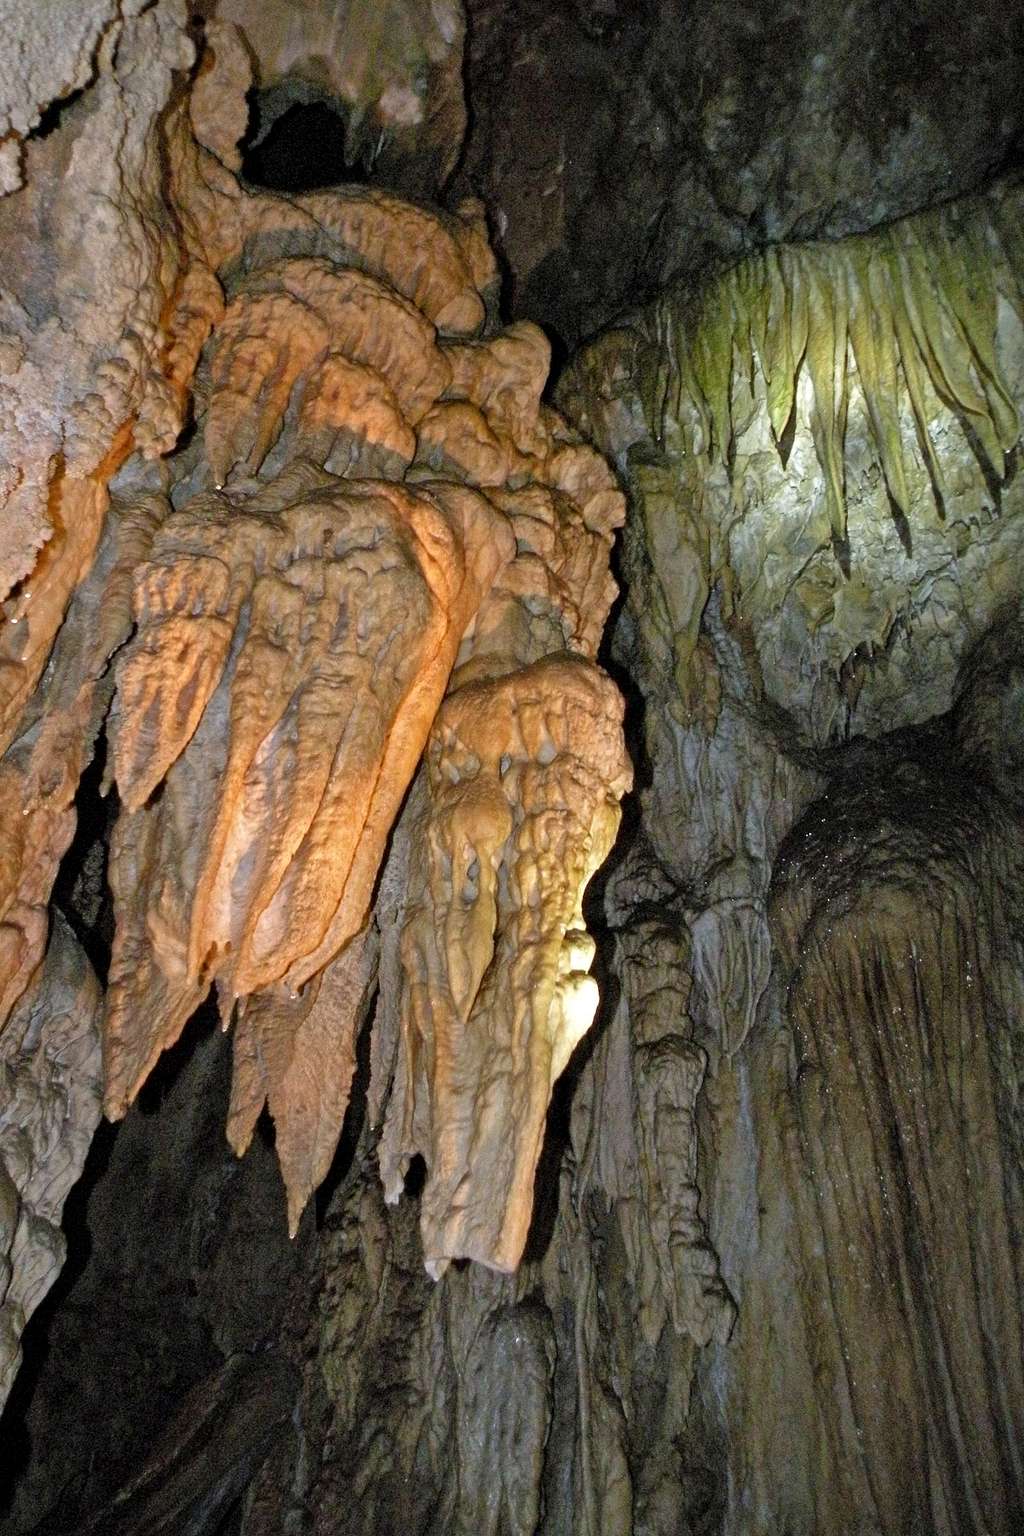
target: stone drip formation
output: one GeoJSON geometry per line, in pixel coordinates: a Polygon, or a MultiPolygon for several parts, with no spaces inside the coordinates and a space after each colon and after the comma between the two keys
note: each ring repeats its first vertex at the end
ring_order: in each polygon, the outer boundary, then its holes
{"type": "Polygon", "coordinates": [[[225,1028],[234,1027],[234,1074],[227,1136],[241,1155],[266,1104],[273,1116],[292,1232],[332,1161],[348,1102],[357,1035],[375,996],[383,1179],[393,1201],[418,1153],[429,1169],[422,1207],[425,1264],[435,1277],[456,1257],[513,1270],[523,1252],[549,1095],[598,1006],[582,894],[612,845],[631,772],[623,744],[621,697],[593,660],[614,593],[608,555],[625,503],[605,462],[542,400],[550,349],[536,326],[497,327],[489,309],[497,276],[478,209],[446,219],[374,192],[336,191],[293,200],[243,192],[231,171],[230,129],[216,119],[218,74],[238,67],[234,29],[224,28],[201,92],[168,125],[168,150],[184,247],[167,287],[144,380],[119,359],[73,411],[81,438],[74,459],[23,462],[6,514],[7,605],[0,885],[6,1106],[3,1187],[5,1382],[21,1326],[57,1271],[60,1199],[77,1173],[97,1117],[94,1024],[103,1038],[103,1108],[117,1119],[214,986],[225,1028]],[[66,927],[50,928],[49,889],[75,829],[74,794],[106,720],[108,785],[119,797],[107,866],[116,926],[104,997],[66,927]],[[383,946],[373,904],[400,864],[403,890],[383,946]],[[134,443],[140,490],[109,478],[134,443]],[[191,445],[171,452],[188,409],[196,422],[191,445]]]}
{"type": "MultiPolygon", "coordinates": [[[[1024,375],[1024,260],[1021,186],[1011,178],[975,196],[844,241],[777,248],[666,296],[585,348],[561,383],[561,400],[618,462],[632,494],[624,561],[631,626],[616,639],[646,683],[644,833],[619,887],[634,1029],[673,964],[691,979],[689,1007],[716,1101],[707,1111],[714,1169],[705,1176],[711,1238],[741,1319],[730,1344],[691,1377],[719,1396],[734,1494],[724,1530],[1011,1532],[1024,1510],[1020,1128],[1022,761],[1021,671],[1024,510],[1019,464],[1024,375]],[[653,889],[678,924],[643,910],[653,889]]],[[[698,1073],[684,1104],[699,1118],[698,1073]]]]}

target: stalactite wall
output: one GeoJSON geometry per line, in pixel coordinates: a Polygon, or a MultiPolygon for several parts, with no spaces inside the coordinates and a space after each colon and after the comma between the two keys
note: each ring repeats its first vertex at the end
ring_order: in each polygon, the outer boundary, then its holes
{"type": "MultiPolygon", "coordinates": [[[[231,172],[249,63],[241,33],[227,21],[213,31],[196,90],[168,103],[160,132],[166,172],[150,220],[163,228],[164,313],[150,319],[150,368],[133,414],[131,375],[80,403],[92,435],[74,466],[23,437],[40,381],[16,367],[9,416],[13,462],[6,535],[9,750],[3,762],[4,1008],[34,1010],[5,1034],[13,1076],[5,1182],[5,1378],[14,1371],[18,1333],[60,1260],[52,1224],[93,1129],[95,1061],[69,1089],[57,998],[50,1032],[32,988],[48,964],[50,887],[75,829],[74,793],[103,728],[108,750],[107,788],[119,800],[106,862],[115,928],[101,1011],[105,1113],[116,1120],[213,987],[235,1046],[227,1135],[240,1156],[269,1104],[293,1235],[310,1196],[327,1174],[342,1130],[359,1031],[376,996],[384,1096],[396,1054],[402,1072],[389,1104],[382,1174],[395,1201],[413,1156],[425,1157],[424,1262],[434,1275],[462,1257],[513,1271],[524,1248],[549,1094],[598,1006],[582,894],[612,845],[631,772],[622,740],[622,699],[593,659],[615,590],[607,561],[624,502],[606,465],[541,398],[550,350],[536,326],[498,328],[488,307],[496,275],[478,207],[445,218],[379,193],[343,189],[292,199],[245,191],[231,172]],[[395,963],[379,982],[374,896],[389,837],[422,759],[395,963]],[[62,1065],[34,1103],[16,1092],[28,1047],[62,1065]],[[41,1206],[33,1191],[53,1166],[62,1181],[41,1206]],[[190,409],[196,421],[192,443],[168,455],[190,409]],[[145,400],[157,399],[165,433],[152,436],[145,400]],[[25,517],[40,549],[17,548],[25,517]]],[[[81,959],[81,1033],[94,1041],[95,980],[81,959]]],[[[42,337],[22,311],[22,352],[42,337]]]]}
{"type": "MultiPolygon", "coordinates": [[[[1020,1153],[1022,508],[1019,472],[1024,336],[1020,182],[966,144],[952,202],[944,158],[921,133],[887,212],[939,205],[893,220],[850,197],[851,138],[830,176],[847,188],[813,241],[732,239],[572,356],[549,403],[550,345],[528,318],[502,325],[493,233],[512,262],[500,158],[481,170],[481,49],[505,36],[487,5],[312,6],[301,24],[275,7],[94,4],[49,59],[9,84],[0,199],[4,626],[0,962],[0,1390],[11,1390],[24,1326],[28,1358],[0,1427],[15,1463],[0,1518],[11,1533],[579,1536],[1013,1532],[1024,1518],[1020,1153]],[[257,186],[295,104],[344,112],[343,168],[383,185],[257,186]],[[40,110],[71,81],[78,92],[36,130],[40,110]]],[[[527,238],[570,239],[573,194],[559,185],[582,148],[544,176],[527,238]]],[[[705,150],[725,175],[743,111],[719,79],[705,150]]],[[[619,48],[652,112],[672,62],[619,48]]],[[[556,5],[517,66],[530,77],[565,23],[556,5]]],[[[624,41],[613,6],[584,8],[588,37],[624,41]]],[[[701,176],[653,131],[691,195],[701,176]]],[[[641,25],[666,39],[678,23],[652,7],[641,25]]]]}
{"type": "Polygon", "coordinates": [[[729,1489],[722,1530],[1011,1531],[1020,1518],[1019,1060],[1019,756],[1021,280],[1019,184],[1010,179],[985,194],[844,242],[780,249],[674,293],[600,339],[562,381],[563,398],[623,467],[636,516],[626,535],[627,619],[615,642],[645,676],[647,769],[634,881],[658,880],[679,914],[667,951],[688,957],[697,1036],[711,1061],[697,1114],[707,1128],[700,1184],[712,1242],[739,1316],[728,1346],[707,1350],[695,1374],[723,1442],[729,1489]]]}

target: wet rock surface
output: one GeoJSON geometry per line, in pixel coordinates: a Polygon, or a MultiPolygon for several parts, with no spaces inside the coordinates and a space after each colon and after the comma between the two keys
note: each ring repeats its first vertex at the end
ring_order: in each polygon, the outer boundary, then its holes
{"type": "Polygon", "coordinates": [[[537,3],[509,7],[493,0],[469,0],[467,64],[471,117],[463,168],[490,210],[500,250],[509,267],[512,311],[544,320],[571,346],[667,282],[772,242],[843,236],[971,190],[1020,152],[1022,123],[1015,84],[1024,45],[1019,15],[991,0],[966,13],[942,0],[896,9],[879,0],[807,5],[723,0],[693,10],[664,0],[537,3]]]}
{"type": "Polygon", "coordinates": [[[1012,7],[789,6],[582,3],[158,4],[82,10],[44,59],[47,7],[33,7],[12,77],[0,63],[0,333],[6,743],[0,767],[0,1373],[26,1353],[3,1419],[3,1530],[209,1536],[633,1536],[1016,1533],[1024,1519],[1021,1247],[1021,417],[1024,369],[1017,79],[1023,43],[1012,7]],[[101,1033],[109,1127],[97,1124],[101,1033]]]}

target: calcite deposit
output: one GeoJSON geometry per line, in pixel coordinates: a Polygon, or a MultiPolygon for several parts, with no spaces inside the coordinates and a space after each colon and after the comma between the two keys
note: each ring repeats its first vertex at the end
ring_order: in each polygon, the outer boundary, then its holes
{"type": "Polygon", "coordinates": [[[426,1265],[437,1275],[453,1257],[468,1256],[511,1270],[519,1263],[530,1222],[534,1178],[551,1090],[595,1016],[599,991],[590,971],[595,945],[585,929],[581,898],[591,877],[609,853],[618,825],[617,801],[632,779],[621,741],[621,701],[611,681],[577,659],[551,657],[496,680],[465,684],[443,705],[427,752],[427,789],[421,822],[415,823],[401,940],[402,979],[400,1063],[383,1144],[385,1193],[397,1200],[411,1158],[419,1152],[432,1172],[423,1199],[423,1240],[426,1265]]]}
{"type": "Polygon", "coordinates": [[[799,1319],[764,1308],[764,1322],[792,1344],[793,1415],[812,1462],[821,1517],[841,1524],[851,1507],[869,1513],[883,1530],[898,1530],[908,1508],[935,1532],[1012,1530],[1024,1493],[1019,1451],[1024,1420],[1024,1377],[1020,1364],[1022,1276],[1017,1235],[1022,1193],[1013,1126],[1017,1069],[1009,1036],[1021,1005],[1021,972],[999,956],[1006,934],[1016,926],[1016,880],[1021,854],[1019,810],[998,802],[982,778],[968,786],[937,743],[924,763],[912,757],[880,778],[866,768],[857,784],[836,783],[824,805],[812,805],[780,853],[772,902],[787,1025],[763,1058],[756,1113],[763,1135],[765,1188],[777,1177],[794,1217],[784,1242],[791,1246],[799,1319]],[[897,1443],[890,1426],[905,1424],[897,1443]]]}
{"type": "MultiPolygon", "coordinates": [[[[606,562],[622,499],[602,463],[541,404],[547,346],[531,327],[473,340],[485,310],[449,243],[451,280],[408,269],[408,235],[424,217],[373,198],[367,211],[323,194],[312,255],[300,255],[304,231],[284,227],[292,254],[240,272],[204,356],[201,456],[185,470],[187,487],[210,486],[168,513],[134,584],[135,636],[119,660],[111,730],[112,772],[123,807],[111,844],[110,877],[118,916],[106,1010],[107,1112],[119,1115],[215,982],[226,1024],[238,1003],[238,1070],[230,1120],[233,1144],[244,1151],[268,1095],[282,1144],[292,1230],[339,1137],[347,1094],[320,1095],[315,1112],[304,1082],[326,1071],[351,1076],[357,1017],[373,973],[300,1003],[301,989],[320,990],[350,944],[362,952],[385,843],[438,713],[477,708],[476,751],[494,762],[564,752],[578,769],[548,773],[543,791],[510,778],[511,803],[482,856],[532,867],[553,856],[547,845],[516,842],[516,816],[563,808],[571,826],[560,857],[568,883],[538,892],[557,947],[579,915],[581,892],[613,841],[617,801],[629,784],[615,690],[591,664],[613,591],[606,562]],[[523,741],[516,711],[483,673],[532,690],[534,710],[575,679],[603,702],[576,710],[556,741],[523,741]],[[346,265],[351,243],[363,238],[362,267],[346,265]]],[[[514,1266],[525,1239],[541,1128],[552,1085],[593,1014],[593,1003],[564,1025],[552,1018],[553,1062],[527,1072],[528,1088],[503,1090],[510,1127],[524,1120],[524,1156],[499,1169],[482,1162],[465,1172],[482,1201],[503,1212],[484,1240],[449,1236],[444,1253],[514,1266]]],[[[506,977],[498,949],[480,954],[477,981],[532,1008],[533,973],[506,977]]],[[[487,1049],[461,1076],[462,1097],[482,1093],[493,1069],[487,1049]]],[[[439,964],[461,969],[465,934],[452,931],[439,964]]],[[[270,200],[255,200],[259,233],[269,239],[270,200]]],[[[461,1102],[437,1110],[438,1130],[467,1111],[461,1102]]],[[[447,1181],[433,1148],[431,1181],[447,1181]]],[[[512,937],[513,956],[536,940],[512,937]]]]}
{"type": "Polygon", "coordinates": [[[292,200],[243,191],[230,172],[245,115],[226,110],[250,78],[242,34],[225,18],[213,27],[191,99],[178,99],[165,124],[171,207],[155,212],[154,251],[166,251],[161,320],[151,322],[170,414],[157,437],[142,402],[91,406],[92,445],[75,480],[77,555],[62,556],[60,523],[11,611],[12,628],[27,630],[11,677],[15,742],[4,761],[5,1013],[15,1004],[43,954],[50,886],[74,828],[72,799],[107,712],[108,778],[120,801],[108,862],[116,925],[104,1006],[105,1108],[121,1117],[158,1059],[215,986],[225,1027],[238,1015],[229,1137],[244,1152],[265,1102],[274,1115],[293,1233],[309,1195],[327,1172],[344,1119],[357,1039],[375,988],[374,892],[390,833],[426,746],[432,807],[417,835],[400,983],[406,1053],[417,1031],[457,1049],[443,1015],[453,976],[455,998],[476,1043],[459,1068],[457,1089],[432,1073],[429,1147],[430,1195],[423,1208],[429,1265],[466,1255],[514,1268],[526,1239],[543,1124],[553,1085],[593,1017],[597,996],[581,909],[582,891],[614,841],[618,801],[630,784],[618,692],[593,661],[614,591],[607,563],[623,500],[601,460],[541,401],[550,353],[541,332],[526,324],[501,332],[490,310],[493,267],[475,208],[448,220],[376,193],[342,189],[292,200]],[[472,932],[453,921],[466,893],[431,862],[441,829],[460,822],[459,845],[477,835],[470,807],[490,795],[502,810],[478,830],[492,882],[514,882],[500,912],[484,890],[472,932]],[[196,442],[169,457],[150,492],[140,458],[171,449],[195,369],[196,442]],[[446,1149],[468,1115],[515,1156],[480,1158],[446,1149]],[[456,1186],[494,1218],[433,1234],[456,1186]],[[28,711],[17,718],[70,600],[48,673],[28,711]],[[137,452],[106,515],[109,478],[134,445],[137,452]],[[423,912],[426,885],[453,915],[446,939],[441,909],[423,912]],[[453,775],[467,782],[450,809],[442,788],[453,775]],[[61,563],[52,595],[38,565],[61,563]]]}
{"type": "Polygon", "coordinates": [[[1018,10],[997,0],[975,0],[969,11],[944,0],[893,7],[887,0],[778,0],[708,0],[699,7],[649,0],[465,0],[469,19],[465,74],[472,111],[461,173],[485,196],[501,238],[514,314],[543,316],[571,348],[638,302],[653,299],[670,284],[768,247],[875,230],[897,217],[970,193],[1018,155],[1023,113],[1016,85],[1024,53],[1018,10]]]}
{"type": "Polygon", "coordinates": [[[65,1198],[80,1174],[100,1115],[101,1089],[100,1034],[101,986],[64,918],[56,915],[45,960],[9,1018],[0,1041],[0,1401],[5,1401],[21,1359],[19,1340],[27,1322],[56,1279],[64,1259],[65,1243],[60,1224],[65,1198]]]}
{"type": "MultiPolygon", "coordinates": [[[[718,1436],[728,1484],[716,1530],[1012,1531],[1021,1518],[1019,1342],[1024,1301],[1019,1265],[1018,997],[1019,761],[1020,411],[1024,394],[1019,183],[1011,178],[982,195],[845,242],[770,250],[702,284],[679,289],[602,336],[564,376],[560,398],[618,460],[631,485],[634,516],[626,535],[627,616],[615,645],[645,679],[647,772],[638,835],[613,887],[625,913],[619,964],[635,1030],[672,976],[693,1023],[681,1113],[703,1127],[695,1166],[706,1230],[692,1230],[683,1253],[714,1255],[737,1316],[727,1346],[711,1331],[703,1357],[673,1377],[703,1405],[685,1431],[695,1457],[718,1436]]],[[[647,1167],[661,1113],[639,1098],[647,1167]]],[[[637,1052],[638,1083],[666,1053],[637,1052]]]]}
{"type": "Polygon", "coordinates": [[[624,464],[632,449],[634,499],[647,536],[633,579],[646,583],[646,604],[638,619],[658,647],[670,644],[682,716],[707,710],[716,686],[700,663],[701,626],[712,593],[754,640],[769,700],[793,712],[803,739],[821,746],[862,730],[872,735],[948,709],[965,645],[1017,590],[1020,530],[1016,476],[1024,370],[1024,265],[1020,180],[1010,178],[985,193],[843,242],[771,249],[703,285],[680,287],[584,352],[559,386],[565,406],[624,464]],[[907,679],[915,702],[907,713],[907,679]]]}
{"type": "Polygon", "coordinates": [[[1024,1526],[1024,1221],[1022,1084],[1024,270],[1019,27],[1012,5],[635,0],[134,0],[0,3],[0,577],[0,1395],[11,1385],[0,1465],[0,1524],[13,1535],[224,1536],[1015,1536],[1024,1526]]]}

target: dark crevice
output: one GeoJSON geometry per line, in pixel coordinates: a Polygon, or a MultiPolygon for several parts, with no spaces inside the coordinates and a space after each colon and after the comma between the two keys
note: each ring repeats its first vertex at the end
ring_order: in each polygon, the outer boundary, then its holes
{"type": "Polygon", "coordinates": [[[356,1060],[348,1103],[337,1148],[329,1170],[313,1197],[315,1209],[317,1231],[322,1227],[337,1191],[344,1183],[352,1167],[364,1126],[371,1071],[370,1062],[370,1048],[373,1019],[372,1015],[364,1024],[356,1039],[356,1060]]]}
{"type": "Polygon", "coordinates": [[[177,1040],[161,1054],[138,1094],[136,1101],[139,1112],[145,1116],[155,1115],[174,1090],[189,1064],[201,1040],[214,1033],[219,1021],[216,1000],[212,992],[191,1017],[177,1040]]]}
{"type": "Polygon", "coordinates": [[[108,976],[114,929],[113,903],[107,880],[109,837],[117,817],[119,803],[116,789],[104,796],[101,789],[106,763],[106,741],[101,734],[94,756],[82,775],[75,801],[76,827],[73,839],[60,864],[53,888],[54,901],[66,918],[101,981],[105,982],[108,976]]]}
{"type": "Polygon", "coordinates": [[[47,137],[59,128],[69,112],[85,94],[90,83],[54,100],[43,111],[36,127],[32,132],[32,137],[41,139],[47,137]]]}
{"type": "Polygon", "coordinates": [[[349,159],[347,122],[340,113],[321,101],[297,102],[277,117],[266,132],[262,132],[258,97],[251,114],[252,130],[243,148],[242,175],[252,185],[286,193],[300,193],[344,183],[364,182],[368,179],[362,166],[349,159]]]}

